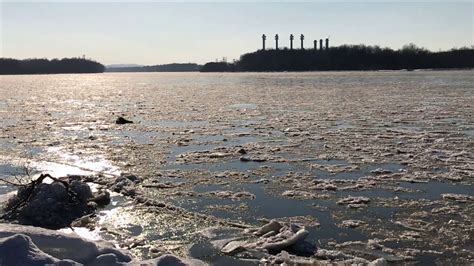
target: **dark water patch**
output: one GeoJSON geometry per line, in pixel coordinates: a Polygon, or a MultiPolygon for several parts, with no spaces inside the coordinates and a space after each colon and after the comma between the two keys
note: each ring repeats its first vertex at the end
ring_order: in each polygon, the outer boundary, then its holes
{"type": "Polygon", "coordinates": [[[335,223],[329,210],[340,207],[331,201],[310,199],[306,200],[299,200],[286,198],[273,195],[266,192],[261,184],[244,184],[242,185],[222,185],[196,186],[194,190],[199,193],[204,193],[214,191],[222,191],[229,190],[234,192],[245,191],[252,193],[256,197],[253,199],[247,199],[237,200],[213,198],[204,196],[192,201],[181,201],[181,207],[199,212],[204,212],[217,217],[225,219],[242,221],[246,223],[254,224],[259,218],[275,219],[299,216],[310,217],[314,217],[320,225],[319,227],[309,227],[310,233],[309,239],[313,241],[318,240],[322,242],[326,242],[330,240],[344,241],[353,240],[365,240],[368,238],[356,230],[345,228],[339,228],[335,223]],[[205,206],[232,206],[231,210],[208,210],[205,206]],[[328,210],[321,210],[312,206],[323,206],[328,210]],[[243,210],[239,210],[240,204],[245,204],[246,208],[243,210]]]}
{"type": "MultiPolygon", "coordinates": [[[[312,200],[296,200],[273,196],[265,192],[262,186],[258,184],[244,184],[242,185],[230,185],[226,186],[222,185],[196,186],[194,190],[199,193],[205,193],[213,191],[223,191],[230,190],[234,192],[242,191],[246,191],[255,195],[255,199],[246,199],[238,200],[226,199],[206,198],[194,207],[198,211],[203,211],[206,206],[215,204],[220,205],[237,205],[244,203],[249,207],[244,216],[242,212],[234,213],[226,213],[226,216],[220,218],[233,219],[237,218],[240,220],[251,223],[260,218],[269,218],[267,219],[307,215],[320,213],[322,212],[310,207],[316,202],[312,200]]],[[[327,204],[327,202],[322,201],[317,204],[327,204]]]]}
{"type": "Polygon", "coordinates": [[[2,201],[7,200],[9,196],[5,194],[18,190],[17,189],[15,186],[9,185],[5,185],[0,182],[0,204],[1,202],[2,201]]]}
{"type": "Polygon", "coordinates": [[[19,176],[25,175],[25,168],[22,166],[20,166],[12,164],[0,164],[0,177],[4,177],[19,176]]]}
{"type": "Polygon", "coordinates": [[[381,219],[383,220],[392,219],[396,213],[399,209],[397,208],[392,207],[372,206],[368,206],[370,207],[360,210],[347,210],[350,211],[351,219],[358,219],[362,220],[373,219],[381,219]]]}
{"type": "Polygon", "coordinates": [[[28,155],[35,156],[45,153],[47,151],[44,148],[40,147],[31,147],[27,149],[27,153],[28,155]]]}
{"type": "Polygon", "coordinates": [[[471,130],[464,130],[463,133],[469,137],[474,137],[474,129],[469,129],[471,130]]]}
{"type": "MultiPolygon", "coordinates": [[[[4,179],[10,182],[12,182],[17,183],[18,181],[13,177],[18,177],[20,178],[25,176],[26,175],[26,171],[24,167],[22,166],[11,164],[0,164],[0,179],[4,179]]],[[[0,195],[3,195],[16,190],[18,189],[14,186],[10,184],[0,181],[0,195]]]]}
{"type": "Polygon", "coordinates": [[[223,135],[194,135],[193,138],[193,140],[199,143],[216,142],[220,142],[227,138],[225,138],[223,135]]]}
{"type": "Polygon", "coordinates": [[[422,199],[437,200],[441,199],[441,194],[451,193],[458,194],[465,194],[469,195],[474,196],[474,189],[472,185],[468,185],[449,183],[442,182],[436,181],[432,181],[425,183],[416,183],[402,182],[399,186],[410,189],[418,190],[421,192],[411,193],[403,193],[398,197],[409,199],[422,199]]]}
{"type": "Polygon", "coordinates": [[[449,172],[449,169],[447,168],[442,167],[438,167],[430,170],[432,171],[432,172],[437,174],[441,174],[449,172]]]}
{"type": "Polygon", "coordinates": [[[4,150],[8,150],[16,148],[17,144],[12,141],[8,139],[2,138],[0,138],[0,148],[4,150]]]}

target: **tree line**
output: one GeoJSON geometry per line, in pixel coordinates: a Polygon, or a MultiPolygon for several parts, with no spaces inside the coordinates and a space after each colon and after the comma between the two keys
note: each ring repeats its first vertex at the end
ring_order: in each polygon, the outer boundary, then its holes
{"type": "Polygon", "coordinates": [[[74,58],[54,59],[50,60],[46,59],[30,59],[20,60],[8,58],[0,58],[0,74],[45,74],[68,73],[99,73],[104,72],[105,68],[102,64],[91,60],[78,58],[74,58]]]}
{"type": "Polygon", "coordinates": [[[409,70],[414,69],[456,69],[474,68],[474,48],[467,48],[453,49],[448,51],[432,52],[424,48],[420,48],[413,44],[409,44],[398,50],[376,46],[356,45],[344,45],[321,50],[307,49],[299,49],[291,50],[287,49],[273,50],[262,50],[242,55],[238,61],[233,64],[225,63],[209,63],[203,66],[201,72],[228,71],[303,71],[348,70],[398,70],[405,69],[409,70]]]}

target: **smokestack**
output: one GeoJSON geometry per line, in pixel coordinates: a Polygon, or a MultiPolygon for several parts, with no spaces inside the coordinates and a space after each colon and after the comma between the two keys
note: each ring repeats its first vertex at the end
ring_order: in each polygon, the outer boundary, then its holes
{"type": "Polygon", "coordinates": [[[329,47],[329,38],[326,38],[325,43],[326,49],[330,48],[329,47]]]}
{"type": "Polygon", "coordinates": [[[277,33],[275,36],[276,47],[275,45],[276,49],[277,51],[278,49],[278,43],[279,37],[277,33]]]}
{"type": "Polygon", "coordinates": [[[323,50],[323,39],[320,39],[319,44],[320,42],[320,50],[323,50]]]}
{"type": "Polygon", "coordinates": [[[303,51],[304,47],[304,43],[303,45],[304,40],[304,36],[302,33],[300,36],[301,44],[301,48],[303,51]]]}
{"type": "Polygon", "coordinates": [[[293,42],[294,38],[293,34],[290,34],[290,48],[292,51],[293,47],[293,42]]]}
{"type": "Polygon", "coordinates": [[[317,50],[317,40],[314,40],[314,50],[317,50]]]}
{"type": "Polygon", "coordinates": [[[266,36],[264,33],[262,36],[262,44],[263,42],[262,46],[262,50],[265,50],[265,44],[266,36]]]}

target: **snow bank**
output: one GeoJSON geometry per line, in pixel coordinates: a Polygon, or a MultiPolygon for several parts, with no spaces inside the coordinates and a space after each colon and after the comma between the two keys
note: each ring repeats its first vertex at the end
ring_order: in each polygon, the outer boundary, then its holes
{"type": "Polygon", "coordinates": [[[5,265],[43,265],[47,264],[72,265],[78,265],[82,264],[89,265],[171,265],[205,265],[202,261],[196,260],[188,260],[170,255],[166,255],[153,259],[145,261],[133,261],[129,252],[115,248],[112,244],[104,241],[97,241],[93,242],[84,239],[75,234],[70,234],[36,227],[8,224],[0,224],[0,264],[5,265]]]}

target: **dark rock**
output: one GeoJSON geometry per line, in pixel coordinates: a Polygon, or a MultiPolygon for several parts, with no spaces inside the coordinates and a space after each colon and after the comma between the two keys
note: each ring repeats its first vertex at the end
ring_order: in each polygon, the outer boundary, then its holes
{"type": "Polygon", "coordinates": [[[240,161],[244,162],[248,162],[252,160],[248,157],[245,157],[243,156],[239,158],[240,160],[240,161]]]}
{"type": "Polygon", "coordinates": [[[42,251],[32,242],[31,238],[25,235],[20,234],[16,234],[11,236],[0,239],[0,265],[41,265],[52,264],[58,261],[57,259],[47,254],[42,251]]]}
{"type": "Polygon", "coordinates": [[[75,262],[75,261],[69,259],[65,259],[55,263],[54,265],[57,266],[82,266],[83,264],[75,262]]]}
{"type": "Polygon", "coordinates": [[[118,117],[115,123],[120,125],[124,124],[133,123],[133,121],[128,120],[122,117],[118,117]]]}
{"type": "Polygon", "coordinates": [[[120,193],[125,187],[129,187],[134,185],[134,184],[131,180],[124,176],[120,176],[111,183],[111,189],[115,192],[116,192],[120,193]]]}
{"type": "Polygon", "coordinates": [[[107,253],[109,254],[103,254],[99,256],[90,264],[88,265],[92,266],[109,265],[113,266],[120,265],[125,265],[125,263],[118,262],[118,259],[116,255],[112,253],[107,253]]]}
{"type": "Polygon", "coordinates": [[[87,215],[85,216],[80,218],[72,222],[71,226],[76,227],[86,227],[92,224],[93,222],[93,218],[92,220],[91,215],[87,215]]]}
{"type": "Polygon", "coordinates": [[[92,197],[92,193],[90,187],[85,183],[78,181],[73,181],[70,183],[70,187],[77,195],[82,201],[86,202],[87,200],[88,199],[92,197]]]}
{"type": "Polygon", "coordinates": [[[174,265],[178,266],[193,265],[198,266],[203,265],[207,265],[204,262],[196,259],[185,259],[177,257],[173,255],[167,254],[169,255],[164,255],[157,258],[151,259],[144,261],[139,262],[138,264],[141,265],[152,265],[161,266],[174,265]]]}
{"type": "Polygon", "coordinates": [[[247,162],[253,161],[254,162],[265,162],[267,159],[263,157],[252,157],[242,156],[241,158],[240,156],[240,161],[247,162]]]}
{"type": "Polygon", "coordinates": [[[238,153],[243,154],[247,154],[246,150],[242,148],[238,150],[238,153]]]}
{"type": "Polygon", "coordinates": [[[88,185],[79,181],[72,181],[71,183],[55,181],[50,184],[43,183],[31,184],[19,188],[17,195],[10,198],[5,206],[5,210],[7,214],[6,219],[13,220],[17,220],[20,224],[31,225],[52,229],[57,229],[69,226],[74,220],[85,215],[93,213],[95,209],[88,204],[88,200],[92,197],[92,193],[88,185]]]}
{"type": "Polygon", "coordinates": [[[94,210],[98,208],[99,206],[96,202],[90,201],[86,204],[91,208],[94,209],[94,210]]]}
{"type": "Polygon", "coordinates": [[[143,180],[139,177],[134,175],[122,175],[125,177],[129,180],[135,183],[139,183],[143,180]]]}
{"type": "Polygon", "coordinates": [[[94,202],[99,206],[104,206],[110,204],[111,201],[110,194],[108,191],[103,190],[101,191],[100,191],[93,197],[88,201],[94,202]]]}

